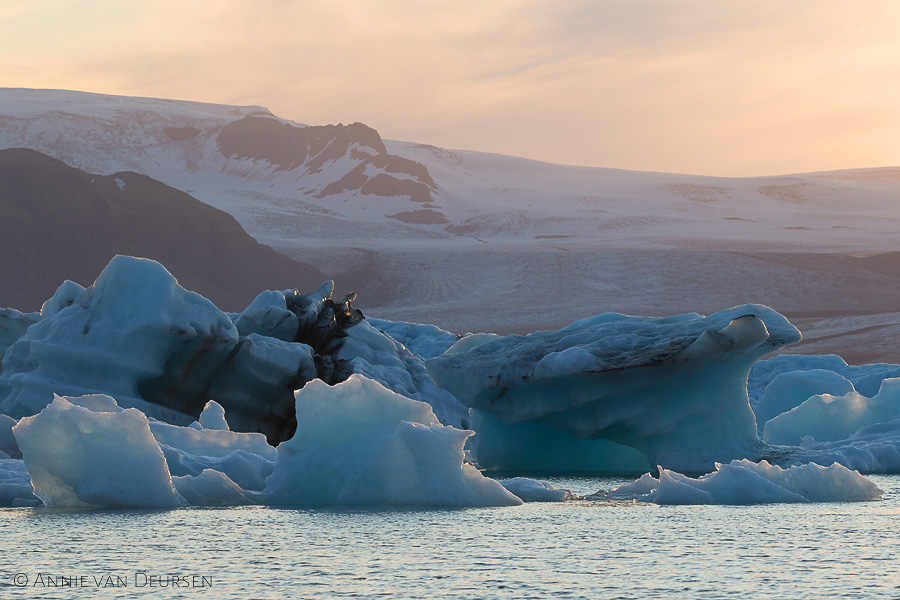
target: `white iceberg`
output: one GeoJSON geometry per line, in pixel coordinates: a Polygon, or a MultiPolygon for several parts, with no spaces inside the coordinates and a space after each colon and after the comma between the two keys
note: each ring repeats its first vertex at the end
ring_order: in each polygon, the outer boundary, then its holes
{"type": "Polygon", "coordinates": [[[77,399],[67,399],[58,396],[36,416],[22,418],[13,429],[36,495],[47,507],[109,506],[124,507],[175,507],[187,504],[174,488],[165,458],[150,429],[147,417],[136,409],[114,410],[108,413],[109,406],[95,397],[86,399],[80,406],[77,399]]]}
{"type": "Polygon", "coordinates": [[[518,497],[524,502],[561,502],[577,498],[570,490],[557,488],[547,481],[521,477],[516,477],[509,479],[499,480],[500,484],[509,491],[518,497]]]}
{"type": "Polygon", "coordinates": [[[37,413],[52,400],[54,394],[74,396],[101,393],[114,396],[121,405],[138,408],[144,413],[172,422],[189,423],[192,410],[197,413],[209,398],[201,397],[211,376],[228,357],[238,340],[238,334],[228,317],[202,296],[183,290],[161,264],[149,260],[118,256],[112,259],[93,285],[80,293],[72,304],[40,320],[9,348],[3,357],[3,371],[0,377],[0,411],[16,418],[37,413]]]}
{"type": "Polygon", "coordinates": [[[751,405],[755,408],[763,396],[768,385],[781,375],[790,372],[819,370],[832,371],[850,381],[856,391],[868,397],[874,396],[878,391],[884,379],[900,377],[900,365],[895,364],[879,363],[860,365],[848,365],[841,357],[834,355],[799,355],[783,354],[764,360],[757,361],[749,374],[748,389],[751,405]]]}
{"type": "Polygon", "coordinates": [[[777,416],[766,423],[764,430],[764,440],[769,444],[800,445],[804,438],[811,438],[818,442],[827,442],[847,439],[860,429],[867,426],[890,421],[900,415],[900,378],[884,379],[877,395],[870,398],[852,390],[841,396],[826,394],[814,395],[791,410],[777,416]]]}
{"type": "Polygon", "coordinates": [[[798,406],[814,395],[825,394],[841,396],[854,391],[853,384],[841,375],[831,370],[813,369],[791,371],[779,374],[766,386],[762,396],[754,408],[754,412],[756,416],[758,428],[762,430],[767,422],[780,415],[789,411],[798,406]]]}
{"type": "Polygon", "coordinates": [[[216,470],[210,469],[205,469],[198,475],[173,476],[172,480],[175,488],[192,506],[238,506],[258,503],[255,497],[244,490],[226,475],[216,470]]]}
{"type": "Polygon", "coordinates": [[[293,438],[279,445],[277,463],[260,498],[267,504],[299,506],[316,505],[499,506],[521,504],[520,500],[493,480],[486,478],[471,465],[464,463],[463,445],[471,433],[440,424],[429,405],[394,393],[377,382],[358,375],[352,375],[348,380],[332,387],[320,381],[312,381],[296,393],[297,432],[293,438]]]}
{"type": "Polygon", "coordinates": [[[424,361],[405,347],[364,320],[346,331],[341,346],[334,354],[335,358],[346,363],[351,372],[377,381],[395,393],[417,400],[428,403],[441,423],[464,429],[470,428],[468,409],[452,394],[436,385],[426,370],[424,361]]]}
{"type": "Polygon", "coordinates": [[[599,492],[592,498],[609,499],[631,498],[639,501],[660,504],[726,504],[737,505],[769,503],[828,502],[850,502],[879,500],[884,493],[870,480],[838,463],[827,467],[814,464],[781,468],[764,460],[757,463],[745,459],[732,461],[728,464],[716,464],[715,471],[697,478],[692,478],[667,469],[660,469],[658,479],[647,474],[632,483],[623,485],[610,492],[599,492]]]}
{"type": "Polygon", "coordinates": [[[384,333],[407,348],[411,352],[421,358],[425,359],[441,355],[459,340],[460,336],[433,325],[422,324],[398,321],[391,321],[369,317],[366,320],[375,328],[384,333]]]}
{"type": "MultiPolygon", "coordinates": [[[[556,465],[547,457],[564,437],[576,440],[602,440],[631,447],[645,456],[647,463],[688,472],[708,472],[717,461],[748,457],[760,459],[764,451],[747,397],[747,376],[753,363],[762,355],[800,340],[799,331],[781,315],[762,305],[745,305],[704,317],[695,314],[658,318],[606,314],[582,320],[560,330],[508,336],[475,346],[468,351],[428,359],[427,368],[434,380],[472,410],[472,423],[478,433],[471,445],[480,466],[495,470],[537,469],[526,459],[546,455],[540,470],[571,471],[576,453],[564,453],[556,465]],[[509,438],[519,438],[518,446],[526,448],[527,456],[507,451],[509,438]],[[528,431],[523,424],[540,426],[528,431]]],[[[597,449],[598,461],[590,471],[634,471],[636,455],[622,452],[628,463],[617,465],[607,459],[610,453],[597,449]]]]}

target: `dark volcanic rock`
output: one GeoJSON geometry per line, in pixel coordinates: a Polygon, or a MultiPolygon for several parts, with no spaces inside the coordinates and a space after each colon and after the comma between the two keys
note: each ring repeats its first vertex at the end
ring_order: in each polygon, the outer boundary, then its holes
{"type": "Polygon", "coordinates": [[[388,153],[377,131],[361,123],[354,124],[299,127],[270,118],[248,116],[226,125],[218,135],[219,151],[224,157],[269,162],[281,171],[299,169],[305,174],[322,172],[328,164],[345,158],[359,163],[315,194],[320,198],[356,190],[363,194],[386,197],[407,196],[414,202],[426,203],[432,201],[432,195],[438,188],[423,164],[388,153]],[[369,169],[380,172],[370,176],[369,169]]]}

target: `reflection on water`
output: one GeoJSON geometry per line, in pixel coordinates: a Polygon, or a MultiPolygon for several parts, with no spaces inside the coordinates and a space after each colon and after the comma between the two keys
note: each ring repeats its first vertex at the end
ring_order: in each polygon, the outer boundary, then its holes
{"type": "MultiPolygon", "coordinates": [[[[900,547],[896,527],[900,514],[900,476],[872,478],[887,492],[883,502],[847,504],[768,505],[744,507],[674,507],[581,501],[504,508],[449,510],[371,510],[328,508],[303,510],[244,507],[229,509],[183,509],[170,511],[11,509],[0,510],[0,531],[5,549],[0,556],[0,598],[144,597],[149,598],[541,598],[863,598],[900,596],[900,581],[894,563],[900,547]],[[51,587],[68,582],[83,589],[51,587]]],[[[582,494],[616,486],[621,480],[563,477],[552,481],[582,494]]]]}

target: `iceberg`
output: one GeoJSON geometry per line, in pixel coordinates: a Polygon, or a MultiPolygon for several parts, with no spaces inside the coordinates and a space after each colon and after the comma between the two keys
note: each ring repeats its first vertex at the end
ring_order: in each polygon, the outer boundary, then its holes
{"type": "Polygon", "coordinates": [[[838,463],[827,467],[813,464],[783,468],[764,461],[756,462],[745,460],[732,460],[729,464],[716,464],[715,471],[697,478],[692,478],[667,469],[660,469],[658,479],[646,474],[634,482],[621,486],[610,492],[600,492],[588,498],[599,499],[631,499],[659,504],[726,504],[737,505],[769,503],[828,502],[851,502],[880,500],[884,493],[870,480],[838,463]]]}
{"type": "Polygon", "coordinates": [[[557,488],[547,481],[533,479],[522,477],[517,477],[509,479],[498,480],[501,485],[524,502],[561,502],[576,499],[576,497],[570,490],[557,488]]]}
{"type": "Polygon", "coordinates": [[[392,391],[412,399],[428,403],[441,423],[464,429],[470,428],[468,409],[451,393],[437,386],[427,372],[423,360],[386,334],[380,331],[364,320],[345,333],[342,346],[334,353],[336,359],[346,364],[351,372],[377,381],[392,391]]]}
{"type": "Polygon", "coordinates": [[[24,334],[28,327],[39,321],[42,316],[38,313],[24,313],[12,308],[2,308],[0,311],[0,359],[2,357],[7,348],[19,339],[24,334]]]}
{"type": "Polygon", "coordinates": [[[32,325],[5,353],[0,381],[0,411],[15,418],[36,414],[52,400],[54,394],[73,396],[102,393],[116,397],[120,403],[161,419],[188,424],[192,411],[197,414],[208,399],[203,396],[209,380],[220,364],[226,361],[238,340],[238,334],[228,317],[202,296],[184,290],[160,264],[149,260],[118,256],[113,259],[94,284],[79,294],[72,304],[32,325]]]}
{"type": "Polygon", "coordinates": [[[508,336],[479,344],[465,352],[449,353],[429,359],[425,364],[434,381],[470,408],[477,434],[471,446],[479,465],[495,470],[571,470],[577,445],[554,461],[548,455],[563,440],[590,441],[603,440],[632,448],[646,457],[644,462],[637,461],[634,453],[621,452],[628,462],[619,464],[600,448],[593,451],[598,458],[591,471],[633,471],[638,462],[688,472],[708,473],[716,463],[737,458],[762,458],[764,450],[747,396],[747,375],[756,360],[765,354],[800,340],[800,333],[782,315],[763,305],[744,305],[705,317],[695,314],[658,318],[605,314],[579,321],[560,330],[508,336]],[[525,453],[508,452],[513,437],[525,453]]]}
{"type": "Polygon", "coordinates": [[[841,375],[831,370],[812,369],[791,371],[777,375],[766,387],[761,398],[754,408],[757,420],[758,429],[762,430],[768,421],[797,407],[812,396],[822,394],[843,395],[854,391],[853,384],[841,375]]]}
{"type": "Polygon", "coordinates": [[[800,445],[804,438],[811,438],[819,442],[826,442],[848,439],[861,428],[879,423],[884,423],[900,416],[900,378],[884,379],[877,395],[869,398],[851,389],[844,395],[839,396],[827,394],[814,395],[789,411],[775,417],[765,424],[763,439],[769,444],[800,445]]]}
{"type": "Polygon", "coordinates": [[[748,383],[748,389],[751,405],[755,408],[763,396],[768,385],[781,375],[789,372],[821,370],[837,373],[852,383],[856,391],[870,398],[877,393],[884,379],[900,377],[900,365],[895,364],[879,363],[860,365],[848,365],[841,357],[834,355],[800,355],[782,354],[768,359],[757,361],[751,370],[748,383]]]}
{"type": "Polygon", "coordinates": [[[295,506],[325,505],[497,506],[516,505],[522,501],[495,481],[484,477],[475,467],[464,462],[463,444],[472,433],[440,424],[429,405],[394,393],[376,381],[354,374],[345,382],[330,387],[322,381],[312,381],[296,393],[297,430],[294,437],[279,445],[277,463],[259,498],[267,504],[295,506]]]}
{"type": "Polygon", "coordinates": [[[169,272],[156,261],[116,255],[91,287],[84,288],[68,280],[38,312],[27,315],[5,308],[0,317],[0,342],[10,346],[2,351],[0,374],[0,411],[15,418],[34,415],[50,403],[55,394],[70,396],[105,394],[114,397],[121,406],[136,408],[150,417],[181,426],[196,420],[210,399],[228,411],[231,426],[238,431],[261,432],[274,444],[292,437],[296,427],[293,392],[317,377],[331,384],[339,383],[355,372],[377,379],[396,392],[430,403],[443,423],[466,428],[469,413],[451,394],[437,387],[426,373],[422,359],[385,334],[372,327],[351,304],[354,294],[332,301],[334,282],[326,281],[310,295],[293,290],[261,292],[243,312],[229,316],[200,295],[183,289],[169,272]]]}
{"type": "Polygon", "coordinates": [[[217,507],[249,505],[258,503],[253,495],[248,493],[227,476],[219,471],[211,469],[205,469],[199,475],[193,476],[189,475],[172,477],[173,484],[178,493],[193,506],[213,506],[217,507]]]}
{"type": "Polygon", "coordinates": [[[423,359],[431,358],[442,354],[459,340],[461,336],[447,331],[433,325],[422,324],[398,321],[396,322],[368,317],[367,321],[374,327],[404,346],[412,353],[423,359]]]}
{"type": "Polygon", "coordinates": [[[36,496],[48,507],[112,506],[117,507],[177,507],[187,504],[174,488],[164,455],[152,434],[147,417],[135,408],[117,410],[116,406],[96,397],[90,397],[82,401],[57,397],[37,415],[21,419],[13,429],[36,496]]]}

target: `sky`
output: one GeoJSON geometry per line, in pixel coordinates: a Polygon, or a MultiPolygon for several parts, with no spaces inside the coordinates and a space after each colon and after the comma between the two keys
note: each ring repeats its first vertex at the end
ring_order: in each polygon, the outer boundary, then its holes
{"type": "Polygon", "coordinates": [[[0,5],[0,86],[63,89],[267,107],[281,117],[308,124],[365,122],[385,138],[526,157],[555,163],[724,176],[765,175],[900,164],[900,3],[893,0],[476,0],[252,0],[4,0],[0,5]]]}

